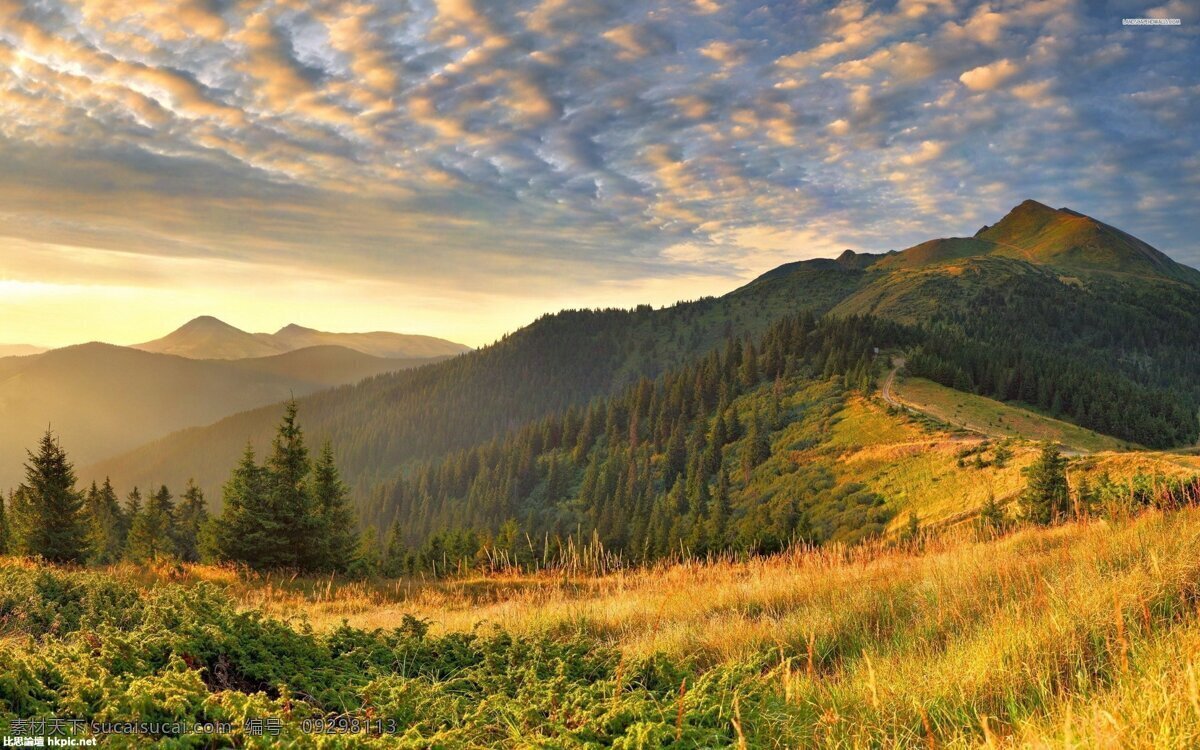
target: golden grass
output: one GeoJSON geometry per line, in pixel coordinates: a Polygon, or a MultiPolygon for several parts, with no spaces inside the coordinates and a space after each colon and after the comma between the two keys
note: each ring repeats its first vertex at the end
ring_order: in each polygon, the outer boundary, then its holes
{"type": "Polygon", "coordinates": [[[771,558],[686,564],[623,571],[600,577],[565,577],[557,574],[474,576],[459,580],[357,582],[265,576],[239,577],[226,569],[202,566],[153,570],[123,568],[118,572],[147,586],[161,580],[223,582],[245,607],[309,621],[317,630],[348,623],[367,628],[396,626],[405,613],[428,619],[435,634],[499,626],[519,634],[587,634],[637,657],[659,652],[702,669],[759,663],[757,675],[778,696],[779,710],[806,745],[830,747],[926,747],[927,736],[948,747],[1021,747],[1111,747],[1184,748],[1200,746],[1200,624],[1200,509],[1148,513],[1127,522],[1090,521],[1048,529],[1023,529],[994,541],[978,541],[965,532],[946,534],[903,549],[881,544],[796,551],[771,558]]]}

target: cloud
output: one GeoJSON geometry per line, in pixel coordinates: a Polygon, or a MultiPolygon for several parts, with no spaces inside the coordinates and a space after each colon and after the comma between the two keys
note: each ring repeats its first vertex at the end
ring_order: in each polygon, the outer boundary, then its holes
{"type": "Polygon", "coordinates": [[[900,163],[907,166],[914,166],[923,164],[936,159],[942,154],[945,148],[945,144],[940,142],[927,140],[922,142],[916,150],[910,153],[904,155],[899,158],[900,163]]]}
{"type": "Polygon", "coordinates": [[[963,73],[959,79],[967,88],[976,91],[984,91],[992,89],[1003,83],[1015,75],[1020,71],[1020,66],[1008,59],[1002,59],[990,64],[977,67],[963,73]]]}
{"type": "MultiPolygon", "coordinates": [[[[348,284],[401,282],[462,299],[518,299],[529,289],[596,301],[625,287],[678,298],[732,284],[805,248],[882,250],[973,228],[1029,195],[1088,210],[1186,259],[1200,226],[1186,201],[1196,190],[1196,165],[1181,156],[1198,152],[1195,24],[1134,34],[1079,0],[915,0],[794,3],[781,0],[429,0],[357,0],[145,3],[132,0],[0,0],[0,241],[81,248],[53,263],[69,286],[94,273],[114,285],[130,267],[87,264],[79,253],[120,251],[153,261],[165,258],[259,268],[286,267],[348,284]]],[[[1193,19],[1188,3],[1158,2],[1152,12],[1193,19]]],[[[494,336],[489,311],[479,308],[478,325],[494,336]]]]}

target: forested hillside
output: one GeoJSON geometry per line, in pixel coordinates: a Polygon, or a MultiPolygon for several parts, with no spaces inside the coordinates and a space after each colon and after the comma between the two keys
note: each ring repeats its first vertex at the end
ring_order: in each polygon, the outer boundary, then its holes
{"type": "MultiPolygon", "coordinates": [[[[773,322],[803,310],[840,317],[866,314],[922,327],[910,356],[912,370],[948,386],[1027,404],[1087,427],[1153,448],[1195,443],[1200,386],[1191,375],[1200,363],[1200,290],[1190,272],[1138,240],[1087,217],[1027,202],[977,237],[935,241],[885,256],[845,253],[837,259],[790,263],[727,295],[657,309],[568,311],[548,316],[482,350],[414,372],[394,374],[301,399],[300,412],[306,429],[318,440],[330,439],[359,501],[406,469],[517,430],[525,425],[703,358],[730,338],[759,337],[773,322]]],[[[86,478],[110,475],[123,484],[158,482],[181,484],[192,475],[213,495],[248,439],[260,447],[269,438],[278,409],[273,407],[236,415],[207,428],[185,431],[81,472],[86,478]]]]}
{"type": "Polygon", "coordinates": [[[723,350],[654,380],[643,379],[614,397],[556,413],[507,437],[422,467],[376,498],[366,512],[369,527],[394,524],[408,542],[425,545],[425,557],[472,555],[479,542],[462,534],[499,532],[507,537],[496,545],[518,556],[532,553],[527,537],[594,538],[607,548],[631,559],[658,559],[685,548],[694,554],[735,549],[772,552],[797,539],[813,542],[858,540],[881,532],[891,515],[882,498],[858,486],[835,482],[828,462],[778,461],[758,471],[774,455],[805,446],[773,440],[773,434],[794,423],[811,422],[808,440],[827,427],[841,406],[841,389],[870,389],[878,349],[908,345],[917,338],[913,330],[873,318],[821,319],[808,314],[779,320],[758,342],[731,339],[723,350]],[[452,530],[443,538],[429,538],[441,530],[452,530]]]}
{"type": "MultiPolygon", "coordinates": [[[[300,411],[306,431],[317,440],[332,440],[347,478],[360,496],[381,480],[395,479],[398,467],[474,445],[573,404],[580,405],[705,354],[730,336],[759,335],[773,320],[802,309],[824,312],[858,284],[858,275],[826,260],[809,263],[767,285],[753,285],[719,298],[707,298],[660,309],[643,306],[636,309],[576,310],[549,315],[481,350],[410,372],[394,373],[300,399],[300,411]]],[[[214,497],[248,440],[262,447],[271,437],[279,409],[273,406],[233,415],[208,428],[190,429],[81,471],[82,476],[110,477],[124,485],[163,482],[181,484],[192,476],[214,497]]]]}

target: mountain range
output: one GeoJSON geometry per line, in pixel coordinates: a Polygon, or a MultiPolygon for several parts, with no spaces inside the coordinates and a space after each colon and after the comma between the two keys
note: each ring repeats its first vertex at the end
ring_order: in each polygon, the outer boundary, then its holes
{"type": "Polygon", "coordinates": [[[384,332],[356,333],[331,333],[291,324],[272,334],[246,332],[211,316],[201,316],[190,321],[164,337],[130,347],[149,352],[173,355],[195,359],[237,359],[266,357],[315,346],[339,346],[376,357],[413,359],[451,356],[470,351],[470,347],[435,337],[384,332]]]}
{"type": "MultiPolygon", "coordinates": [[[[292,325],[269,337],[246,333],[215,318],[205,316],[191,321],[162,339],[135,348],[93,342],[19,356],[0,357],[0,455],[20,457],[49,424],[80,464],[106,459],[182,428],[206,424],[246,409],[355,382],[382,374],[436,362],[470,348],[439,339],[382,332],[361,334],[327,333],[292,325]]],[[[21,478],[19,460],[0,464],[0,487],[14,486],[21,478]]]]}
{"type": "Polygon", "coordinates": [[[0,358],[19,356],[25,356],[42,353],[47,349],[38,346],[23,344],[0,344],[0,358]]]}
{"type": "MultiPolygon", "coordinates": [[[[721,297],[700,299],[660,309],[568,310],[541,318],[491,346],[434,366],[392,374],[300,399],[301,420],[314,441],[332,439],[341,466],[360,499],[407,468],[492,439],[572,405],[580,405],[693,361],[733,337],[758,337],[781,317],[803,311],[836,317],[869,315],[911,326],[921,342],[912,365],[945,385],[1028,404],[1082,425],[1138,444],[1163,446],[1195,441],[1200,390],[1192,375],[1200,365],[1200,272],[1178,263],[1139,239],[1076,211],[1025,201],[972,237],[936,239],[899,252],[876,254],[845,252],[841,257],[788,263],[721,297]]],[[[207,427],[187,429],[85,469],[85,477],[110,475],[118,483],[181,482],[192,476],[215,493],[248,440],[264,448],[280,412],[278,405],[235,414],[207,427]]]]}

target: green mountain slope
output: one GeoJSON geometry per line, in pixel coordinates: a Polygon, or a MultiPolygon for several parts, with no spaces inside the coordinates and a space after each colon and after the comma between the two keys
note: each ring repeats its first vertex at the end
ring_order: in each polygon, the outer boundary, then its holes
{"type": "MultiPolygon", "coordinates": [[[[1021,401],[1087,427],[1145,445],[1162,446],[1194,441],[1200,391],[1192,375],[1200,365],[1200,287],[1179,280],[1192,272],[1172,262],[1160,263],[1136,240],[1090,219],[1081,225],[1078,215],[1025,203],[986,233],[996,237],[938,240],[886,255],[845,253],[837,259],[804,261],[781,266],[731,293],[661,309],[570,311],[548,316],[482,350],[413,372],[392,374],[303,399],[300,409],[305,427],[316,440],[332,439],[344,471],[361,497],[408,465],[477,444],[566,407],[577,405],[694,360],[733,336],[757,336],[779,317],[806,309],[839,316],[868,314],[922,326],[930,335],[912,361],[923,377],[1000,399],[1021,401]],[[1043,249],[1051,236],[1108,242],[1109,266],[1093,261],[1086,275],[1068,269],[1075,250],[1056,255],[1043,249]],[[1002,242],[1032,249],[1021,257],[1002,242]],[[1041,224],[1029,217],[1051,213],[1041,224]],[[1074,233],[1054,227],[1083,226],[1074,233]]],[[[84,477],[110,475],[122,484],[165,480],[176,484],[194,475],[208,490],[216,490],[248,439],[261,447],[268,442],[279,408],[271,407],[230,417],[207,428],[188,430],[86,470],[84,477]]]]}
{"type": "MultiPolygon", "coordinates": [[[[825,311],[861,282],[861,272],[822,262],[804,262],[775,279],[763,279],[720,298],[706,298],[657,310],[645,305],[634,310],[578,310],[549,315],[481,350],[413,371],[394,373],[300,399],[301,421],[314,440],[332,439],[344,474],[362,496],[378,481],[393,479],[401,466],[473,445],[569,405],[583,404],[644,377],[654,377],[718,346],[730,335],[758,335],[775,319],[798,310],[825,311]]],[[[280,409],[274,406],[230,416],[208,427],[187,430],[143,446],[127,454],[83,468],[81,477],[110,476],[122,486],[162,481],[175,485],[192,477],[214,496],[248,440],[261,447],[268,444],[280,409]]]]}
{"type": "Polygon", "coordinates": [[[1065,208],[1056,210],[1032,200],[1027,200],[1015,208],[995,225],[982,228],[974,238],[995,244],[992,254],[1012,257],[1065,270],[1130,274],[1152,278],[1165,278],[1200,286],[1200,271],[1178,263],[1148,244],[1122,231],[1090,217],[1065,208]]]}

